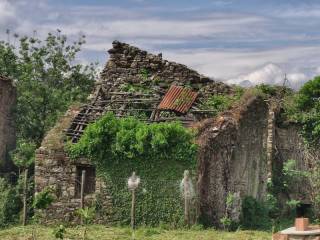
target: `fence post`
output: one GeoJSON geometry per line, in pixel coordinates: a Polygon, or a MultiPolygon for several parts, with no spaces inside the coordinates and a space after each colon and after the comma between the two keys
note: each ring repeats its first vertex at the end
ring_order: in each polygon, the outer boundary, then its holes
{"type": "Polygon", "coordinates": [[[133,231],[135,228],[135,189],[133,189],[132,192],[132,199],[131,214],[131,225],[133,231]]]}
{"type": "Polygon", "coordinates": [[[184,181],[183,179],[184,185],[183,183],[184,191],[185,208],[184,211],[185,219],[185,223],[189,228],[190,224],[190,190],[189,181],[190,181],[189,177],[189,172],[187,169],[184,173],[184,181]]]}
{"type": "Polygon", "coordinates": [[[27,187],[28,173],[28,169],[25,169],[24,179],[23,196],[23,226],[26,226],[27,218],[27,187]]]}
{"type": "MultiPolygon", "coordinates": [[[[84,170],[82,170],[81,183],[81,191],[80,195],[81,193],[80,198],[81,196],[80,208],[83,209],[84,207],[84,187],[85,183],[86,171],[84,170]]],[[[81,217],[81,224],[83,224],[83,217],[81,217]]]]}
{"type": "Polygon", "coordinates": [[[134,240],[135,238],[135,191],[138,187],[140,183],[140,178],[133,172],[131,177],[129,177],[128,181],[128,185],[129,191],[133,192],[132,193],[132,197],[131,212],[131,221],[132,235],[131,239],[134,240]]]}

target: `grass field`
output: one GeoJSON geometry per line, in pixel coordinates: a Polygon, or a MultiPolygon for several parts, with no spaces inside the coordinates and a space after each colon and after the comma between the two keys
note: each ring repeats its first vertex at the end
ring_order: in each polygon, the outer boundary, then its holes
{"type": "MultiPolygon", "coordinates": [[[[156,228],[140,228],[136,231],[135,238],[137,240],[148,240],[146,239],[155,240],[271,240],[271,233],[258,231],[245,231],[229,232],[210,230],[167,230],[156,228]]],[[[127,240],[131,239],[131,232],[129,228],[111,228],[99,225],[93,225],[88,227],[87,238],[89,240],[127,240]]],[[[32,226],[23,227],[19,226],[1,230],[0,231],[0,240],[32,240],[32,226]]],[[[36,226],[37,240],[48,240],[55,239],[53,235],[53,228],[40,226],[36,226]]],[[[74,228],[66,228],[67,232],[64,239],[75,240],[81,240],[83,228],[81,227],[74,228]]]]}

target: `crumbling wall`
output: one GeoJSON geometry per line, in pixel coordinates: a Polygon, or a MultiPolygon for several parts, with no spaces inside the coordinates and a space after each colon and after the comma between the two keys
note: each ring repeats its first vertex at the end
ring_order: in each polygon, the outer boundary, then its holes
{"type": "MultiPolygon", "coordinates": [[[[69,158],[65,151],[66,136],[65,136],[64,131],[70,124],[71,120],[79,113],[79,106],[72,106],[59,121],[54,128],[49,131],[42,143],[42,146],[36,151],[35,166],[35,192],[38,193],[47,187],[54,189],[55,201],[42,214],[47,217],[43,218],[48,223],[55,223],[62,221],[73,223],[78,221],[75,211],[81,207],[81,199],[76,196],[76,166],[91,166],[90,162],[86,159],[82,158],[74,161],[69,158]]],[[[95,199],[98,194],[102,194],[101,190],[105,190],[104,183],[97,177],[95,185],[96,185],[95,194],[85,195],[85,206],[93,206],[95,199]]],[[[104,223],[109,220],[103,216],[96,218],[96,223],[104,223]]],[[[106,209],[110,203],[106,197],[103,205],[106,209]]]]}
{"type": "MultiPolygon", "coordinates": [[[[296,164],[296,168],[302,171],[307,171],[312,166],[307,157],[306,151],[306,147],[302,137],[299,133],[299,126],[290,122],[289,124],[278,124],[275,130],[275,147],[274,164],[274,170],[278,177],[281,177],[283,166],[284,163],[289,160],[295,160],[296,164]]],[[[311,203],[310,195],[311,189],[309,183],[306,179],[301,179],[300,184],[296,184],[290,188],[290,193],[281,193],[279,198],[285,206],[285,202],[292,199],[301,201],[301,203],[311,203]]]]}
{"type": "Polygon", "coordinates": [[[104,69],[101,74],[101,80],[100,84],[106,89],[110,91],[119,90],[124,83],[138,84],[142,86],[151,86],[150,90],[154,93],[161,93],[166,92],[171,84],[184,86],[188,86],[195,90],[199,90],[201,94],[229,93],[233,91],[233,88],[223,83],[202,75],[182,64],[177,63],[162,59],[162,54],[155,55],[130,45],[116,41],[112,43],[113,48],[108,51],[110,57],[104,69]],[[143,72],[147,73],[148,78],[145,78],[143,72]]]}
{"type": "Polygon", "coordinates": [[[17,98],[16,93],[16,89],[13,83],[13,81],[5,77],[0,76],[0,173],[8,172],[12,170],[13,166],[9,156],[9,152],[15,148],[16,138],[16,132],[14,116],[14,110],[16,106],[16,102],[17,98]]]}
{"type": "MultiPolygon", "coordinates": [[[[200,127],[198,141],[200,145],[199,158],[199,180],[200,208],[202,219],[208,224],[217,226],[221,225],[220,220],[226,214],[226,200],[229,193],[241,199],[246,196],[251,196],[259,200],[264,199],[266,193],[267,181],[266,142],[268,106],[262,98],[256,97],[252,97],[244,105],[223,114],[215,120],[208,120],[200,127]]],[[[236,199],[237,204],[232,209],[228,209],[230,215],[233,220],[238,220],[241,212],[241,204],[239,199],[236,199]]]]}
{"type": "MultiPolygon", "coordinates": [[[[180,85],[191,88],[199,93],[197,101],[203,99],[216,93],[225,94],[233,94],[233,88],[221,82],[215,81],[196,72],[181,64],[176,63],[163,60],[161,54],[154,55],[127,44],[114,41],[112,49],[109,50],[110,58],[101,74],[101,78],[97,84],[96,88],[89,99],[87,104],[80,108],[76,109],[71,108],[56,126],[48,133],[36,155],[35,172],[35,176],[36,192],[40,192],[47,186],[53,186],[57,188],[57,200],[46,212],[49,219],[72,220],[74,210],[80,206],[79,199],[74,198],[75,192],[75,179],[76,163],[72,163],[65,152],[64,148],[66,137],[64,130],[67,130],[67,135],[77,142],[87,125],[97,119],[107,111],[111,111],[116,112],[119,117],[129,115],[132,109],[151,109],[151,111],[145,111],[150,117],[151,113],[155,110],[166,92],[172,84],[180,85]],[[133,86],[133,90],[127,89],[133,86]]],[[[109,198],[106,191],[102,197],[104,204],[103,204],[106,209],[111,199],[109,198]]]]}
{"type": "MultiPolygon", "coordinates": [[[[80,207],[79,199],[74,198],[75,188],[76,162],[71,162],[64,150],[66,137],[64,129],[75,143],[81,136],[87,125],[94,121],[108,111],[114,111],[118,117],[127,116],[133,110],[142,109],[147,116],[146,121],[150,122],[149,116],[157,107],[166,92],[172,84],[188,87],[199,94],[197,99],[187,114],[194,122],[206,118],[206,114],[199,118],[193,114],[201,109],[201,102],[215,94],[233,94],[235,90],[226,84],[210,79],[183,65],[162,59],[162,54],[154,55],[127,44],[114,41],[113,46],[109,51],[110,58],[101,74],[101,78],[87,104],[77,109],[70,109],[62,120],[48,133],[36,155],[35,176],[36,192],[41,191],[44,187],[52,185],[57,188],[57,200],[47,211],[48,220],[72,220],[74,210],[80,207]]],[[[202,217],[211,225],[219,226],[221,218],[225,215],[227,194],[234,194],[236,200],[232,208],[227,210],[233,220],[238,220],[241,212],[241,199],[246,196],[251,196],[262,201],[266,195],[268,173],[272,165],[277,166],[280,154],[282,159],[296,158],[303,164],[302,151],[295,149],[298,145],[297,134],[295,130],[278,128],[274,131],[275,121],[271,119],[266,101],[260,97],[252,96],[238,106],[216,118],[203,120],[198,126],[199,160],[199,174],[198,185],[200,197],[200,209],[202,217]],[[268,151],[270,163],[268,163],[268,151]]],[[[101,199],[105,208],[110,208],[110,196],[105,192],[101,199]]],[[[172,120],[181,120],[181,114],[171,112],[169,116],[172,120]]],[[[99,180],[97,180],[97,194],[102,192],[99,189],[99,180]]],[[[84,164],[90,164],[87,160],[82,159],[84,164]]],[[[104,222],[110,221],[102,216],[104,222]]]]}

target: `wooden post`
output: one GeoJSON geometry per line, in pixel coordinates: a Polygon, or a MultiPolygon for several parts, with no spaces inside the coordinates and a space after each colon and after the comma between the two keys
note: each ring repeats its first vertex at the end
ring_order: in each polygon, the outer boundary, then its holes
{"type": "MultiPolygon", "coordinates": [[[[84,170],[82,170],[81,183],[81,196],[80,194],[81,198],[80,207],[82,210],[84,207],[84,187],[85,183],[86,171],[84,170]]],[[[83,217],[81,217],[81,224],[83,224],[83,217]]]]}
{"type": "Polygon", "coordinates": [[[131,214],[131,225],[133,231],[135,228],[135,191],[133,188],[132,193],[132,199],[131,214]]]}
{"type": "Polygon", "coordinates": [[[23,226],[26,226],[27,218],[27,187],[28,173],[28,169],[25,169],[24,180],[23,197],[23,226]]]}
{"type": "Polygon", "coordinates": [[[185,223],[189,228],[190,224],[190,197],[189,180],[189,172],[187,171],[185,171],[184,182],[184,191],[185,207],[184,211],[185,219],[185,223]]]}

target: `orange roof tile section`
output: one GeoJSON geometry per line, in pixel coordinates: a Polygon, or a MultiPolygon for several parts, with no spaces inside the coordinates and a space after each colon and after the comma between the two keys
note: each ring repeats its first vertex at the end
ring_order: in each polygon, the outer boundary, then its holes
{"type": "Polygon", "coordinates": [[[190,90],[190,89],[172,85],[168,91],[165,95],[158,107],[159,110],[173,110],[181,113],[185,113],[190,109],[196,98],[198,94],[197,93],[190,90]]]}

